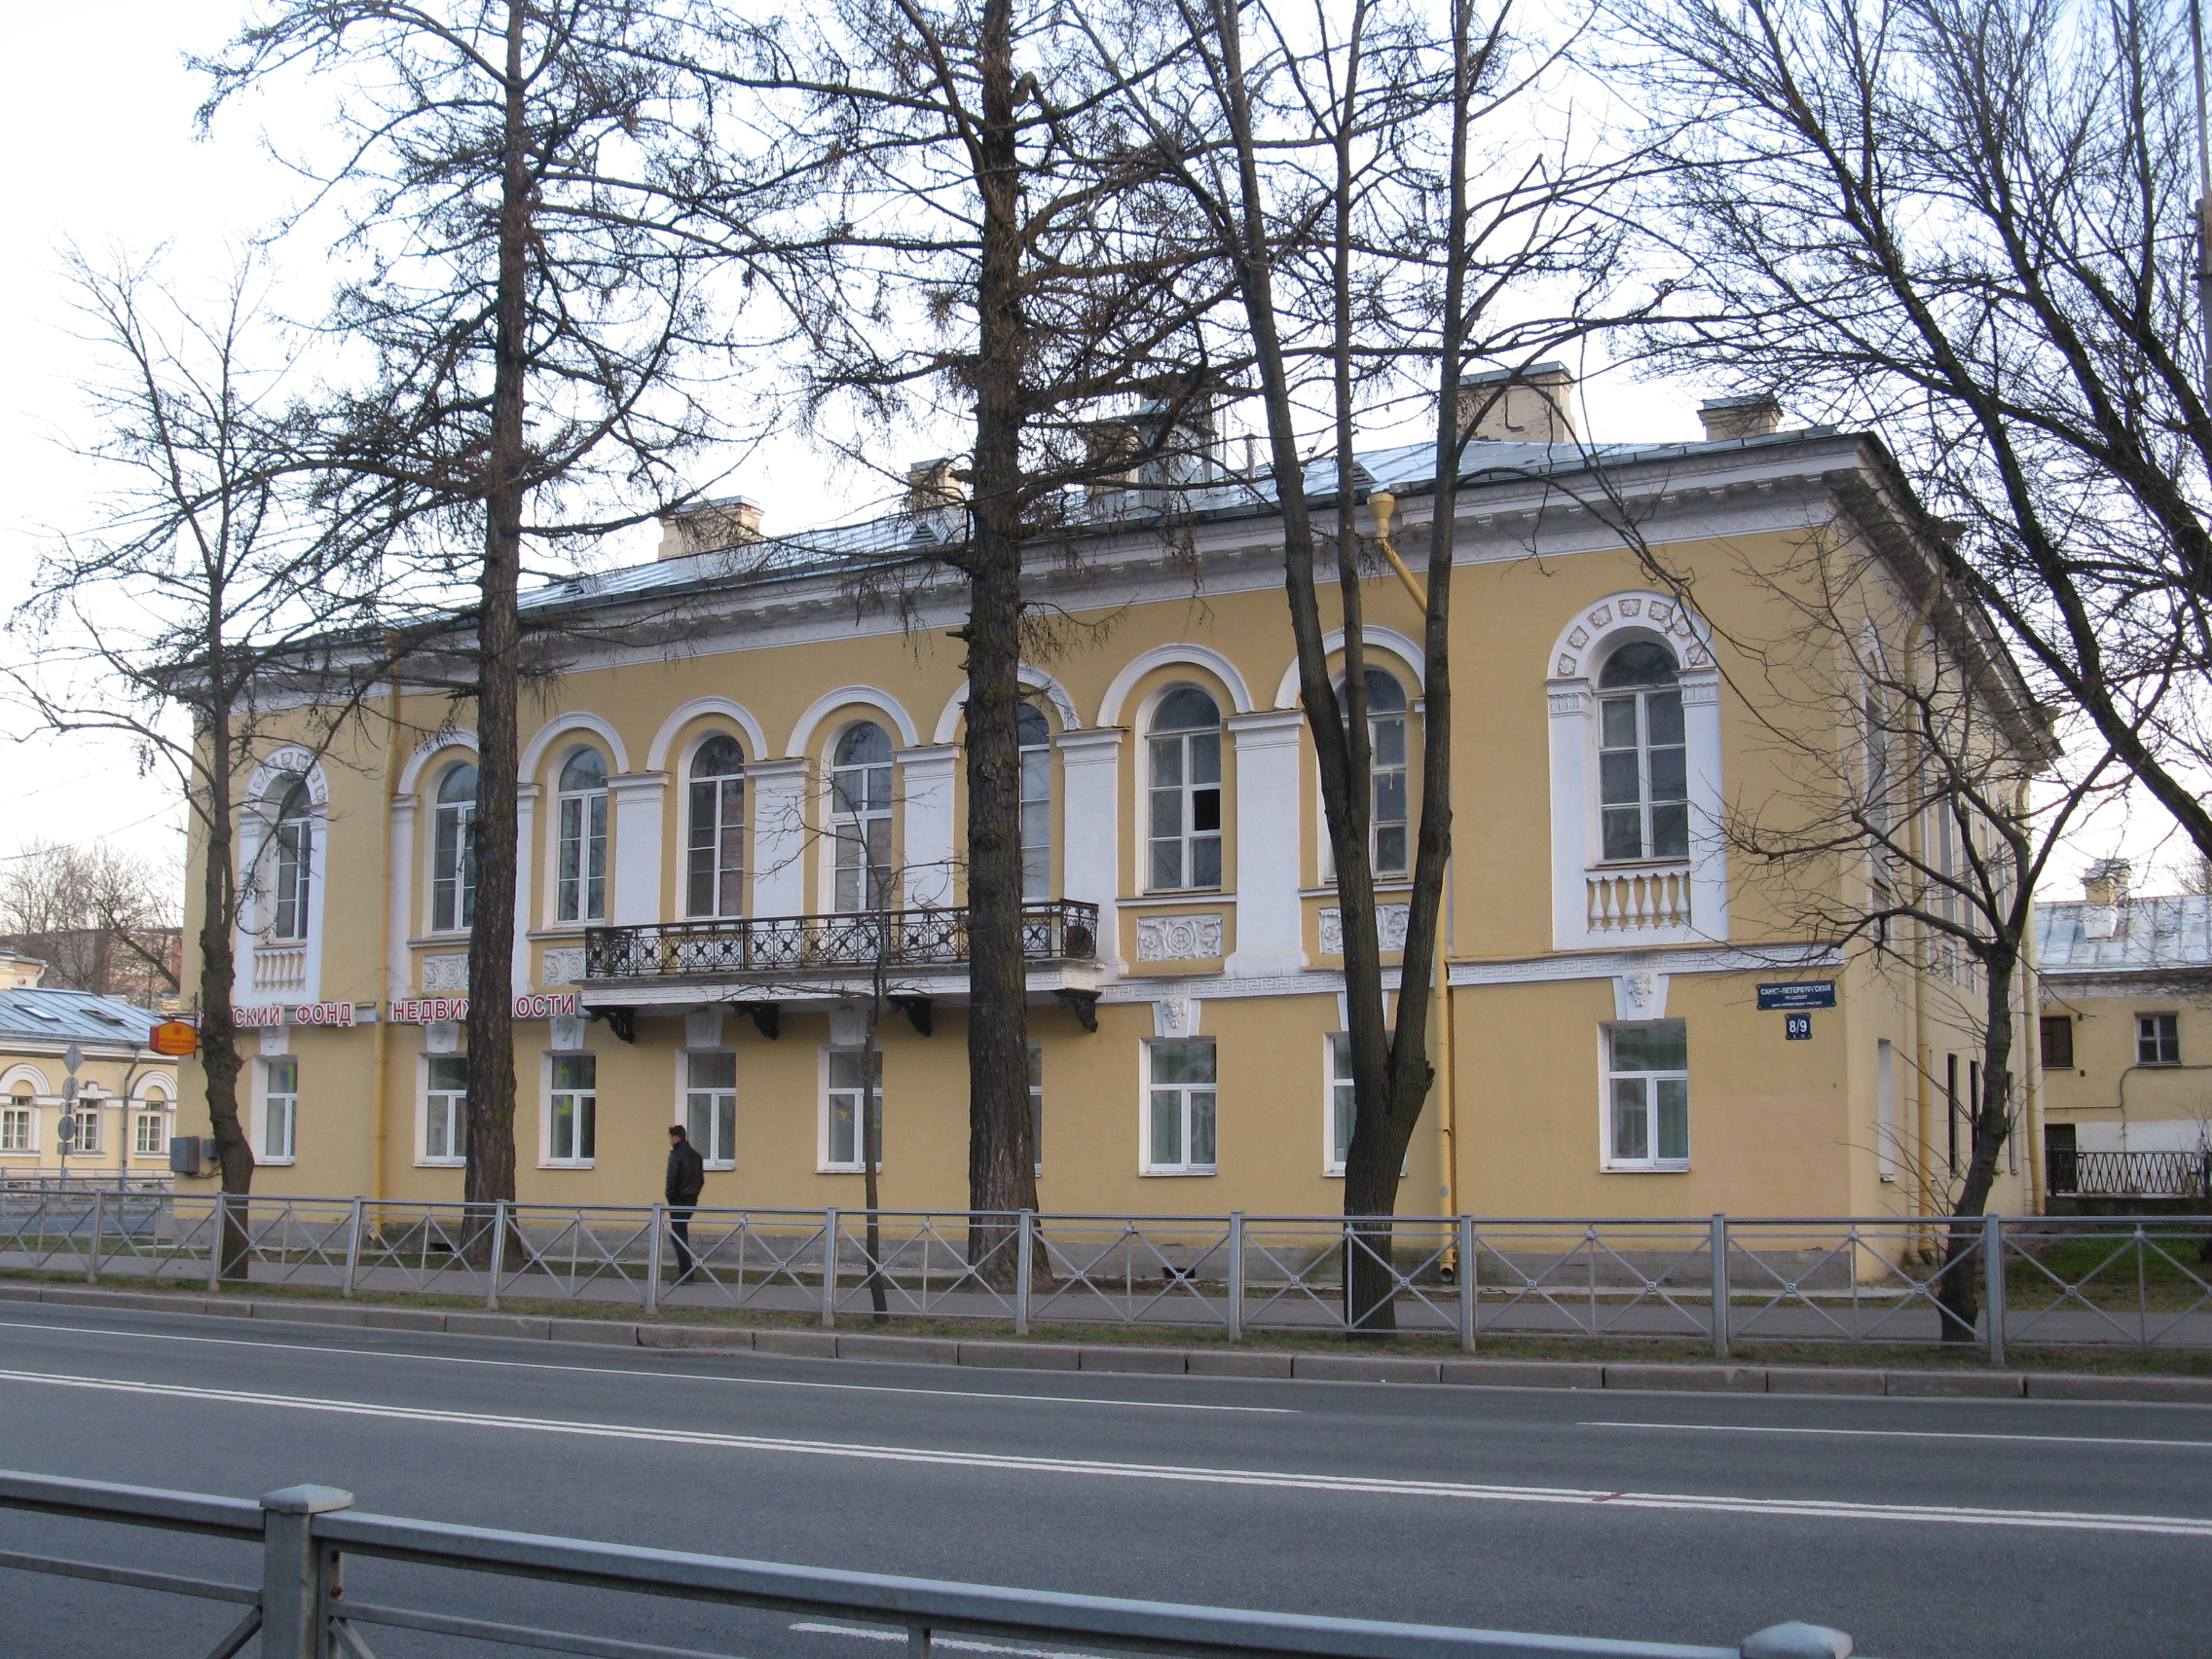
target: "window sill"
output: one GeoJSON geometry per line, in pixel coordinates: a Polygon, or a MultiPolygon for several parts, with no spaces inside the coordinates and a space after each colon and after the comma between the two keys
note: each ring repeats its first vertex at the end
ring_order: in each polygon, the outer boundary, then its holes
{"type": "Polygon", "coordinates": [[[595,1160],[542,1160],[537,1166],[540,1170],[552,1170],[588,1171],[594,1167],[595,1160]]]}
{"type": "Polygon", "coordinates": [[[1234,902],[1236,896],[1234,892],[1217,889],[1196,889],[1151,890],[1144,891],[1124,903],[1155,903],[1234,902]]]}
{"type": "Polygon", "coordinates": [[[1195,1178],[1215,1176],[1218,1172],[1218,1166],[1193,1166],[1187,1167],[1150,1168],[1140,1169],[1139,1176],[1144,1179],[1161,1178],[1195,1178]]]}
{"type": "Polygon", "coordinates": [[[1585,867],[1592,871],[1641,869],[1671,870],[1689,870],[1696,862],[1689,857],[1678,858],[1643,858],[1590,861],[1585,867]]]}
{"type": "MultiPolygon", "coordinates": [[[[862,1165],[855,1163],[843,1165],[818,1165],[816,1172],[819,1176],[864,1176],[866,1172],[862,1165]]],[[[876,1171],[879,1176],[885,1167],[879,1163],[876,1171]]]]}
{"type": "Polygon", "coordinates": [[[569,922],[557,922],[528,931],[525,937],[529,941],[570,940],[582,942],[589,928],[606,925],[602,919],[593,919],[569,922]]]}
{"type": "Polygon", "coordinates": [[[1691,1166],[1688,1161],[1645,1163],[1608,1163],[1602,1166],[1601,1172],[1608,1174],[1657,1174],[1662,1175],[1686,1173],[1690,1171],[1691,1166]]]}
{"type": "Polygon", "coordinates": [[[466,1159],[440,1159],[419,1158],[414,1162],[414,1167],[424,1168],[466,1168],[466,1159]]]}
{"type": "Polygon", "coordinates": [[[466,944],[471,937],[470,930],[463,929],[451,932],[440,932],[411,937],[407,942],[410,947],[448,947],[466,944]]]}
{"type": "Polygon", "coordinates": [[[708,1160],[703,1161],[703,1167],[709,1172],[725,1172],[732,1171],[737,1167],[734,1160],[723,1161],[708,1160]]]}
{"type": "Polygon", "coordinates": [[[283,1167],[296,1165],[297,1161],[295,1157],[277,1158],[261,1157],[257,1155],[254,1161],[256,1167],[283,1167]]]}

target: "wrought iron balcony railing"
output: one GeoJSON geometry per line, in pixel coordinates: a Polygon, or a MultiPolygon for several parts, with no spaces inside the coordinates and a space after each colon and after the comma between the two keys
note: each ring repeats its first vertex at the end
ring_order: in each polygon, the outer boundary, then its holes
{"type": "Polygon", "coordinates": [[[2208,1196],[2208,1184],[2212,1184],[2212,1157],[2195,1151],[2098,1152],[2052,1149],[2048,1157],[2048,1190],[2052,1195],[2085,1197],[2199,1198],[2208,1196]]]}
{"type": "MultiPolygon", "coordinates": [[[[586,935],[585,980],[783,975],[837,970],[951,968],[969,961],[969,911],[963,906],[907,910],[756,918],[593,928],[586,935]]],[[[1041,963],[1095,960],[1098,906],[1084,902],[1054,901],[1022,906],[1022,946],[1025,959],[1041,963]]]]}

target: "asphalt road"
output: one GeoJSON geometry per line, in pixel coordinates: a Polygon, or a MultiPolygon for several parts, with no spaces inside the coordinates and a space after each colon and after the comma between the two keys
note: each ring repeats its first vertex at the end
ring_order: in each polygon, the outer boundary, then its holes
{"type": "MultiPolygon", "coordinates": [[[[0,1309],[0,1467],[247,1496],[305,1480],[349,1488],[364,1510],[781,1561],[1099,1594],[1449,1624],[1719,1644],[1791,1616],[1842,1627],[1877,1659],[2125,1659],[2212,1653],[2212,1408],[1520,1390],[1022,1373],[594,1347],[40,1307],[0,1309]]],[[[899,1659],[886,1642],[792,1619],[364,1562],[348,1568],[352,1595],[772,1659],[899,1659]]],[[[65,1659],[203,1652],[236,1614],[221,1606],[0,1569],[0,1657],[65,1659]]],[[[249,1552],[237,1544],[0,1512],[0,1546],[249,1581],[249,1552]]],[[[384,1630],[373,1637],[379,1659],[501,1651],[384,1630]]]]}

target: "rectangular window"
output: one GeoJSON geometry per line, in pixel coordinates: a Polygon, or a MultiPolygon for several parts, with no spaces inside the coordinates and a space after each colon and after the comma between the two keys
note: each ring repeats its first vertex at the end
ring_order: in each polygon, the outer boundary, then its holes
{"type": "Polygon", "coordinates": [[[1216,1131],[1216,1060],[1214,1040],[1201,1038],[1179,1041],[1159,1041],[1149,1044],[1148,1069],[1147,1171],[1155,1173],[1212,1173],[1217,1165],[1216,1131]]]}
{"type": "Polygon", "coordinates": [[[1600,705],[1600,779],[1604,859],[1610,861],[1688,859],[1685,726],[1679,690],[1667,689],[1603,700],[1600,705]]]}
{"type": "Polygon", "coordinates": [[[877,1144],[877,1168],[881,1169],[881,1052],[856,1049],[833,1049],[827,1051],[827,1082],[825,1107],[824,1167],[830,1170],[861,1171],[863,1167],[862,1138],[864,1109],[877,1144]]]}
{"type": "Polygon", "coordinates": [[[1024,747],[1019,753],[1020,796],[1019,818],[1023,893],[1024,900],[1041,901],[1051,898],[1051,751],[1047,747],[1024,747]]]}
{"type": "Polygon", "coordinates": [[[1326,1174],[1339,1177],[1345,1173],[1356,1119],[1356,1102],[1351,1046],[1348,1032],[1329,1036],[1328,1127],[1326,1174]]]}
{"type": "Polygon", "coordinates": [[[1033,1044],[1028,1049],[1029,1105],[1034,1173],[1042,1176],[1044,1165],[1042,1144],[1042,1126],[1044,1104],[1041,1046],[1033,1044]]]}
{"type": "Polygon", "coordinates": [[[1218,730],[1151,738],[1151,776],[1149,792],[1149,888],[1156,891],[1220,888],[1222,876],[1222,805],[1220,737],[1218,730]]]}
{"type": "Polygon", "coordinates": [[[166,1115],[158,1110],[137,1113],[134,1120],[133,1153],[138,1156],[160,1156],[166,1151],[166,1115]]]}
{"type": "Polygon", "coordinates": [[[263,1059],[263,1132],[260,1159],[264,1161],[291,1161],[295,1157],[298,1093],[298,1060],[292,1057],[263,1059]]]}
{"type": "Polygon", "coordinates": [[[434,1055],[426,1057],[424,1158],[427,1163],[459,1163],[466,1161],[467,1059],[461,1055],[434,1055]]]}
{"type": "Polygon", "coordinates": [[[312,863],[313,841],[311,821],[295,818],[279,824],[276,831],[276,866],[274,917],[270,935],[276,940],[294,941],[307,940],[313,879],[312,863]]]}
{"type": "Polygon", "coordinates": [[[441,803],[435,811],[432,879],[432,930],[442,932],[465,930],[471,926],[477,871],[477,849],[475,843],[475,807],[473,801],[441,803]]]}
{"type": "Polygon", "coordinates": [[[1688,1164],[1686,1025],[1681,1021],[1663,1021],[1608,1028],[1605,1035],[1607,1061],[1606,1094],[1609,1136],[1608,1166],[1629,1169],[1685,1169],[1688,1164]]]}
{"type": "Polygon", "coordinates": [[[690,1142],[709,1165],[731,1168],[735,1160],[735,1052],[727,1050],[686,1053],[685,1122],[690,1142]]]}
{"type": "Polygon", "coordinates": [[[2153,1014],[2138,1015],[2138,1063],[2146,1065],[2177,1065],[2182,1063],[2178,1031],[2178,1014],[2153,1014]]]}
{"type": "Polygon", "coordinates": [[[2043,1016],[2040,1023],[2041,1045],[2041,1061],[2046,1069],[2067,1069],[2075,1067],[2073,1029],[2073,1019],[2069,1014],[2043,1016]]]}
{"type": "Polygon", "coordinates": [[[605,918],[608,826],[608,795],[603,790],[591,793],[564,795],[560,800],[557,899],[558,919],[564,921],[599,921],[605,918]]]}
{"type": "Polygon", "coordinates": [[[594,1160],[596,1128],[596,1056],[589,1053],[564,1053],[551,1056],[549,1112],[548,1161],[559,1163],[584,1163],[594,1160]]]}
{"type": "Polygon", "coordinates": [[[32,1134],[33,1113],[30,1107],[9,1107],[0,1110],[0,1152],[27,1152],[32,1150],[32,1134]]]}

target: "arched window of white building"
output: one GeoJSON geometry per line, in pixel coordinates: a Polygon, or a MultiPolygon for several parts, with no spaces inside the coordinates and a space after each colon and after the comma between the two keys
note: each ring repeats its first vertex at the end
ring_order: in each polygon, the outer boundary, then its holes
{"type": "Polygon", "coordinates": [[[1369,666],[1364,675],[1372,772],[1370,857],[1374,875],[1382,879],[1403,878],[1409,869],[1408,699],[1400,681],[1383,669],[1369,666]]]}
{"type": "Polygon", "coordinates": [[[1051,730],[1046,717],[1036,705],[1024,701],[1017,710],[1020,795],[1019,808],[1024,900],[1033,902],[1051,899],[1052,887],[1051,831],[1051,730]]]}
{"type": "Polygon", "coordinates": [[[1666,645],[1647,641],[1631,641],[1610,653],[1599,677],[1600,795],[1602,814],[1602,857],[1606,861],[1686,861],[1689,856],[1689,816],[1683,709],[1677,659],[1666,645]]]}
{"type": "Polygon", "coordinates": [[[274,794],[278,803],[274,822],[273,883],[269,937],[275,940],[301,941],[308,938],[313,880],[313,802],[306,779],[294,773],[278,779],[274,794]]]}
{"type": "Polygon", "coordinates": [[[432,859],[432,930],[440,932],[465,930],[472,924],[476,880],[477,852],[475,838],[479,774],[475,765],[461,761],[448,767],[440,778],[435,796],[432,859]]]}
{"type": "Polygon", "coordinates": [[[832,835],[835,843],[833,908],[841,913],[885,908],[891,892],[892,855],[893,760],[891,739],[880,725],[865,720],[847,727],[839,736],[833,752],[831,778],[832,835]]]}
{"type": "Polygon", "coordinates": [[[605,920],[608,856],[608,793],[606,761],[596,750],[580,747],[565,762],[559,778],[556,918],[565,922],[605,920]]]}
{"type": "Polygon", "coordinates": [[[686,913],[693,917],[735,917],[743,914],[744,806],[744,755],[736,739],[719,733],[700,745],[690,767],[686,884],[686,913]]]}
{"type": "Polygon", "coordinates": [[[1220,889],[1222,878],[1222,807],[1221,717],[1215,699],[1197,687],[1186,685],[1169,690],[1155,710],[1148,729],[1148,889],[1158,891],[1220,889]]]}

